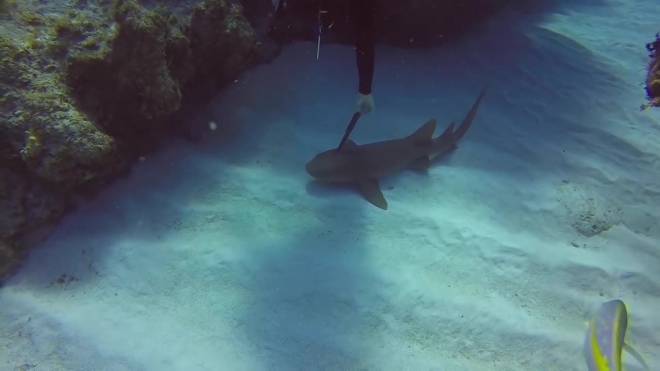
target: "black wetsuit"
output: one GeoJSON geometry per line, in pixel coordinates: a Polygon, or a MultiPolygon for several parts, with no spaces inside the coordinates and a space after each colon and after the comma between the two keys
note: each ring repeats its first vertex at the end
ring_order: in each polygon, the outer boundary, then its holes
{"type": "MultiPolygon", "coordinates": [[[[351,4],[351,13],[354,20],[354,28],[357,68],[358,66],[359,84],[358,89],[359,93],[366,95],[371,94],[373,78],[375,53],[374,48],[374,26],[375,0],[348,0],[351,4]]],[[[333,8],[339,5],[338,0],[320,0],[320,8],[328,10],[332,13],[333,8]]],[[[285,0],[280,0],[275,14],[279,14],[282,10],[285,0]]]]}
{"type": "Polygon", "coordinates": [[[355,38],[356,56],[359,78],[359,85],[358,89],[359,93],[366,95],[371,94],[373,78],[375,53],[374,42],[374,15],[375,11],[374,4],[375,0],[351,0],[351,6],[352,14],[355,20],[355,38]]]}

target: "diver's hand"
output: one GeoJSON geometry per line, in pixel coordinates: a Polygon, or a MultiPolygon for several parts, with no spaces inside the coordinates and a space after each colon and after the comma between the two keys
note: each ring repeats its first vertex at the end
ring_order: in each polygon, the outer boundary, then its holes
{"type": "Polygon", "coordinates": [[[371,94],[366,95],[359,93],[358,92],[357,104],[357,108],[360,113],[364,115],[368,114],[374,110],[375,108],[375,103],[373,98],[371,94]]]}

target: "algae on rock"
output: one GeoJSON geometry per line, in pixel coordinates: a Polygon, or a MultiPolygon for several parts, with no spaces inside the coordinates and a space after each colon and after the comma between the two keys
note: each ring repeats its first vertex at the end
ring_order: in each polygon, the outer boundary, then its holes
{"type": "Polygon", "coordinates": [[[244,70],[259,61],[260,45],[251,26],[243,16],[240,5],[227,3],[223,0],[191,1],[193,6],[188,14],[175,13],[161,5],[149,10],[135,0],[103,1],[87,8],[72,0],[65,0],[61,3],[44,3],[37,0],[23,0],[5,16],[10,20],[0,26],[0,182],[0,279],[16,268],[29,250],[50,227],[56,223],[78,195],[97,190],[105,183],[125,171],[130,163],[165,131],[187,102],[193,102],[232,81],[244,70]]]}
{"type": "Polygon", "coordinates": [[[256,33],[242,15],[242,7],[238,4],[227,5],[223,0],[210,0],[195,6],[190,23],[190,40],[194,61],[195,68],[197,72],[195,77],[199,80],[211,78],[220,86],[233,81],[238,74],[253,62],[250,58],[255,58],[255,47],[259,46],[256,40],[256,33]]]}
{"type": "Polygon", "coordinates": [[[162,123],[181,107],[183,92],[196,94],[194,82],[214,80],[218,82],[215,90],[230,81],[252,63],[248,58],[255,46],[254,33],[248,23],[241,15],[239,5],[227,5],[223,0],[210,0],[195,6],[190,20],[181,21],[171,12],[161,7],[151,10],[143,8],[134,0],[116,0],[112,6],[111,14],[116,24],[105,36],[96,49],[90,50],[79,48],[70,53],[66,62],[66,81],[83,110],[94,117],[95,121],[114,136],[144,138],[160,132],[162,123]]]}
{"type": "Polygon", "coordinates": [[[74,191],[113,174],[122,162],[115,154],[114,139],[97,130],[94,124],[76,109],[62,82],[61,70],[52,67],[54,63],[46,56],[44,51],[3,35],[0,39],[0,138],[0,190],[2,201],[0,205],[0,276],[4,276],[14,268],[24,256],[31,242],[36,242],[37,232],[54,224],[63,214],[74,191]]]}
{"type": "Polygon", "coordinates": [[[113,14],[117,25],[108,32],[95,50],[78,49],[69,54],[66,61],[66,81],[83,110],[92,116],[97,123],[113,136],[125,136],[133,133],[139,128],[158,131],[158,127],[150,127],[151,124],[170,115],[180,107],[181,93],[178,85],[171,76],[168,69],[165,52],[165,36],[167,32],[167,21],[157,12],[144,9],[135,0],[117,1],[113,14]]]}

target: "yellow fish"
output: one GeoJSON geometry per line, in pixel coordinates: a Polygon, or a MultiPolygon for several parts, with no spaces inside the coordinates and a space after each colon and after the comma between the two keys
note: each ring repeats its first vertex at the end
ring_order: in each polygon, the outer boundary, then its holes
{"type": "Polygon", "coordinates": [[[622,351],[625,350],[629,353],[643,366],[645,370],[650,371],[649,367],[639,353],[625,343],[625,337],[627,328],[628,320],[627,308],[623,301],[617,299],[603,303],[594,315],[588,325],[584,343],[584,354],[589,371],[622,371],[622,351]]]}

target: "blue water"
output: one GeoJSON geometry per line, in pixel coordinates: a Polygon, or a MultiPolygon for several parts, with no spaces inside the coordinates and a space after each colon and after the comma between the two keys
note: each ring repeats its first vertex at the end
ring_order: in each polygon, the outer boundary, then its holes
{"type": "MultiPolygon", "coordinates": [[[[435,116],[441,132],[451,121],[460,122],[483,87],[489,89],[473,125],[452,155],[439,160],[426,175],[408,171],[380,180],[390,210],[378,210],[352,189],[329,187],[311,181],[303,165],[317,153],[336,146],[354,110],[357,75],[352,47],[324,44],[316,61],[316,43],[289,44],[275,62],[244,73],[191,121],[204,138],[198,143],[173,141],[167,148],[136,163],[131,176],[108,187],[99,197],[71,213],[0,292],[0,371],[33,364],[33,370],[536,370],[587,370],[582,354],[583,324],[601,303],[616,297],[626,302],[630,316],[629,340],[652,367],[660,367],[660,210],[660,110],[640,111],[647,54],[643,46],[657,33],[660,2],[615,0],[567,7],[541,14],[505,12],[461,39],[430,50],[404,50],[378,45],[374,84],[375,112],[362,117],[351,137],[357,144],[404,137],[435,116]],[[54,281],[64,273],[76,278],[65,285],[54,281]]],[[[626,357],[627,370],[641,370],[632,357],[626,357]]]]}

